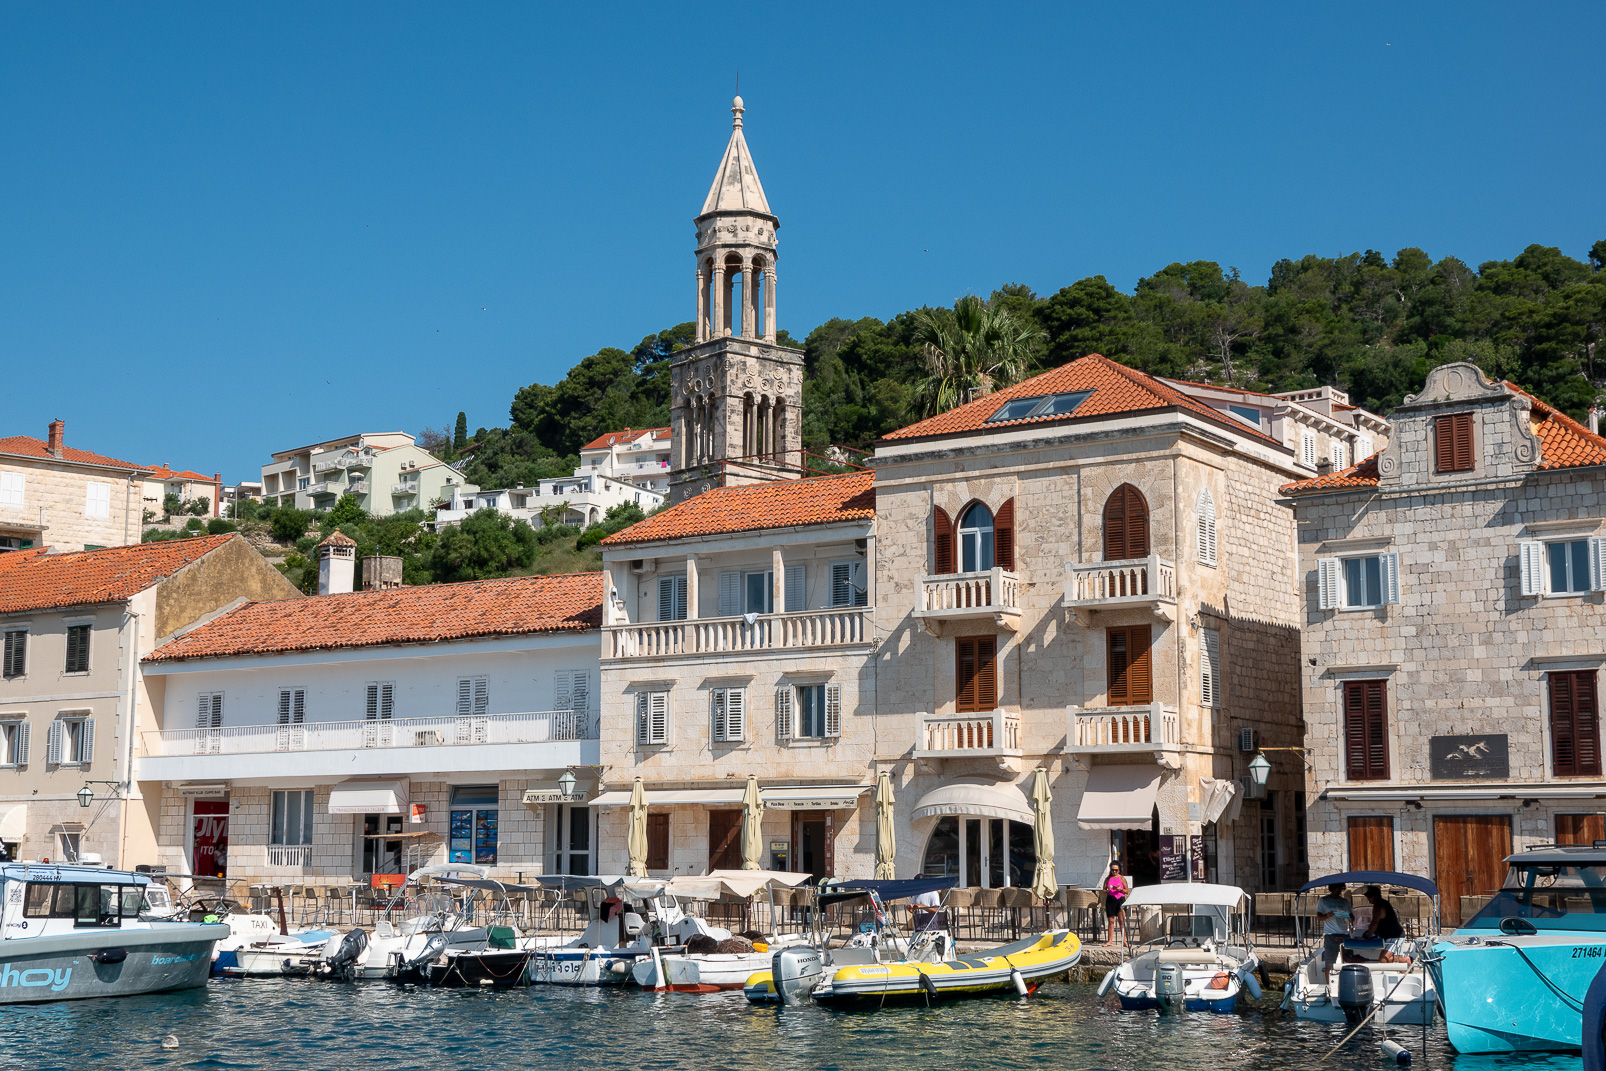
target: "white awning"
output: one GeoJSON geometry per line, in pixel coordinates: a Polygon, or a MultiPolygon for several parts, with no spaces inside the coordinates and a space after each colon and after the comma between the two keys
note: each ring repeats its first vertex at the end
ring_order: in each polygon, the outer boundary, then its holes
{"type": "Polygon", "coordinates": [[[1109,829],[1150,829],[1162,770],[1155,764],[1093,766],[1078,810],[1078,826],[1084,830],[1109,829]]]}
{"type": "MultiPolygon", "coordinates": [[[[744,794],[744,787],[726,789],[649,790],[645,792],[647,806],[692,805],[740,805],[744,794]]],[[[619,807],[630,805],[631,790],[602,792],[589,804],[600,807],[619,807]]]]}
{"type": "Polygon", "coordinates": [[[956,782],[934,789],[921,798],[911,816],[915,819],[940,816],[975,816],[1010,819],[1034,825],[1034,814],[1030,802],[1019,788],[1013,784],[1001,785],[977,780],[956,782]]]}
{"type": "Polygon", "coordinates": [[[331,790],[328,805],[328,814],[401,814],[406,812],[408,807],[408,781],[347,781],[336,784],[331,790]]]}
{"type": "Polygon", "coordinates": [[[0,840],[11,842],[21,842],[25,836],[27,825],[27,804],[18,804],[9,808],[0,819],[0,840]]]}
{"type": "Polygon", "coordinates": [[[766,807],[781,810],[791,810],[852,809],[857,808],[860,798],[874,787],[869,785],[850,785],[852,786],[765,788],[761,789],[761,798],[766,807]]]}

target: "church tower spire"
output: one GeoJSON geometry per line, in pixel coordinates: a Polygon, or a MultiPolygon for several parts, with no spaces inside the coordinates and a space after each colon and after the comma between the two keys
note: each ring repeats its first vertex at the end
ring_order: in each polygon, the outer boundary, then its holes
{"type": "Polygon", "coordinates": [[[696,343],[676,356],[672,366],[670,501],[677,502],[714,486],[795,478],[802,474],[801,427],[802,352],[778,344],[775,307],[778,218],[771,211],[742,129],[745,104],[739,95],[732,103],[732,133],[700,213],[696,217],[696,343]]]}

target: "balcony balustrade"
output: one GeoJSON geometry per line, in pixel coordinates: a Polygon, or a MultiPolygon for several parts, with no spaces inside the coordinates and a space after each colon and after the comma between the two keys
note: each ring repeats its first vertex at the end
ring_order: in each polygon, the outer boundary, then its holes
{"type": "Polygon", "coordinates": [[[867,643],[870,635],[868,606],[766,615],[690,619],[604,626],[604,658],[638,658],[717,653],[840,646],[867,643]]]}
{"type": "Polygon", "coordinates": [[[147,756],[268,754],[278,752],[307,752],[385,748],[446,747],[477,744],[516,744],[597,739],[598,718],[587,711],[560,710],[556,711],[437,717],[233,726],[148,731],[144,735],[147,756]]]}
{"type": "Polygon", "coordinates": [[[353,479],[348,483],[347,491],[352,494],[359,495],[368,493],[369,486],[366,480],[362,479],[353,479]]]}
{"type": "Polygon", "coordinates": [[[267,866],[274,869],[303,870],[308,866],[311,855],[311,845],[271,845],[267,845],[267,866]]]}
{"type": "Polygon", "coordinates": [[[1181,737],[1177,710],[1174,706],[1152,703],[1138,706],[1100,707],[1071,707],[1068,712],[1066,753],[1078,755],[1147,755],[1155,757],[1168,766],[1180,765],[1181,737]]]}
{"type": "Polygon", "coordinates": [[[1151,555],[1145,558],[1093,563],[1068,563],[1063,601],[1085,627],[1091,626],[1097,614],[1102,611],[1130,609],[1148,609],[1156,616],[1168,621],[1175,621],[1177,594],[1176,571],[1173,562],[1151,555]]]}
{"type": "Polygon", "coordinates": [[[395,495],[413,495],[418,493],[419,487],[417,483],[413,482],[401,482],[391,485],[391,493],[395,495]]]}
{"type": "Polygon", "coordinates": [[[999,627],[1015,631],[1019,623],[1022,584],[1014,572],[998,568],[983,571],[922,577],[913,615],[928,633],[938,636],[943,625],[948,623],[963,624],[986,620],[999,627]]]}

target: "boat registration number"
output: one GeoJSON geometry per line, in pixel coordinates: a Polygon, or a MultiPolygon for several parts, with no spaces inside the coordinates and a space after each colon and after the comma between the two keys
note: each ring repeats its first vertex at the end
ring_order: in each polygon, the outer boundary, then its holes
{"type": "Polygon", "coordinates": [[[1583,958],[1599,958],[1606,957],[1606,946],[1575,946],[1572,950],[1574,959],[1583,958]]]}
{"type": "Polygon", "coordinates": [[[891,973],[890,967],[884,966],[866,966],[859,968],[859,973],[866,976],[875,975],[886,975],[891,973]]]}

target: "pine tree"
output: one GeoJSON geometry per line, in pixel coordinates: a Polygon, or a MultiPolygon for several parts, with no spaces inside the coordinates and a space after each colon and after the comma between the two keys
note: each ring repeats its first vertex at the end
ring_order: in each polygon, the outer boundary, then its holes
{"type": "Polygon", "coordinates": [[[453,451],[460,451],[468,444],[468,435],[466,414],[460,411],[457,415],[453,440],[453,451]]]}

